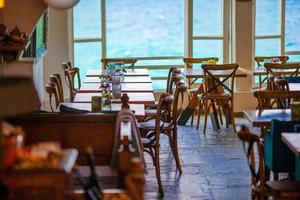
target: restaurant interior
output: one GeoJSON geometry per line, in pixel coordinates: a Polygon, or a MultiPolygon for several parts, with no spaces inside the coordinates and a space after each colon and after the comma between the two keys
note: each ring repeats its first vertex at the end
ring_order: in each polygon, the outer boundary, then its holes
{"type": "Polygon", "coordinates": [[[47,200],[60,199],[89,200],[198,199],[202,200],[291,199],[300,199],[300,0],[48,0],[0,0],[0,200],[47,200]]]}

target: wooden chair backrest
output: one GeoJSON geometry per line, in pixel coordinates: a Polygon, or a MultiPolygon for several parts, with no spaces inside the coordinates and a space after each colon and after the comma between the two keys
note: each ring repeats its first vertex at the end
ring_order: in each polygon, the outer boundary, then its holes
{"type": "Polygon", "coordinates": [[[62,102],[64,102],[64,98],[63,89],[62,82],[60,74],[53,74],[49,76],[49,78],[50,82],[55,84],[57,87],[59,95],[59,100],[60,104],[62,102]]]}
{"type": "Polygon", "coordinates": [[[292,99],[299,99],[300,97],[300,92],[298,91],[280,91],[276,90],[278,91],[255,91],[254,93],[254,97],[256,97],[258,102],[258,104],[257,109],[261,109],[259,110],[266,109],[285,109],[290,108],[290,103],[292,99]]]}
{"type": "Polygon", "coordinates": [[[292,72],[287,76],[297,76],[299,74],[300,62],[295,62],[293,63],[284,63],[280,64],[274,63],[265,63],[264,66],[266,69],[267,73],[267,77],[269,77],[271,75],[275,75],[275,76],[279,74],[279,75],[283,76],[285,75],[280,74],[280,70],[281,71],[285,71],[284,70],[292,72]],[[278,70],[279,72],[275,72],[278,70]]]}
{"type": "Polygon", "coordinates": [[[70,61],[64,61],[63,63],[62,61],[62,66],[63,70],[67,69],[74,68],[74,67],[70,61]]]}
{"type": "Polygon", "coordinates": [[[111,63],[122,63],[128,66],[125,68],[130,69],[134,69],[134,66],[137,61],[137,59],[131,58],[102,58],[101,61],[103,64],[104,69],[108,69],[109,68],[108,64],[111,63]]]}
{"type": "Polygon", "coordinates": [[[59,97],[59,93],[57,87],[57,85],[53,83],[47,83],[45,87],[45,89],[49,96],[49,102],[51,110],[53,113],[56,110],[59,105],[60,102],[59,97]],[[55,109],[53,108],[52,103],[52,98],[54,95],[55,103],[55,109]]]}
{"type": "Polygon", "coordinates": [[[176,87],[174,95],[174,99],[172,111],[172,116],[173,124],[176,125],[177,125],[177,121],[180,114],[181,113],[184,100],[184,95],[187,90],[187,86],[182,82],[177,82],[176,85],[176,87]]]}
{"type": "Polygon", "coordinates": [[[238,64],[229,64],[213,65],[205,64],[201,66],[203,70],[204,74],[204,92],[205,94],[212,93],[222,93],[225,91],[229,92],[232,96],[233,95],[234,89],[234,85],[235,75],[237,70],[239,66],[238,64]],[[216,71],[228,72],[228,73],[224,75],[221,79],[215,75],[214,76],[214,72],[218,72],[216,71]],[[228,87],[225,83],[225,82],[229,80],[230,82],[228,87]]]}
{"type": "Polygon", "coordinates": [[[265,169],[263,157],[263,146],[259,136],[254,134],[249,131],[248,127],[242,125],[241,130],[237,133],[238,137],[242,142],[243,143],[243,147],[247,157],[247,161],[250,169],[251,175],[252,188],[260,188],[259,191],[263,192],[265,185],[265,169]],[[257,153],[256,155],[254,154],[257,153]]]}
{"type": "Polygon", "coordinates": [[[258,56],[254,58],[254,59],[256,63],[258,68],[263,66],[262,63],[267,62],[265,61],[273,59],[277,59],[282,63],[286,63],[289,59],[289,57],[287,56],[258,56]]]}
{"type": "Polygon", "coordinates": [[[169,93],[170,89],[170,83],[172,76],[174,76],[176,74],[180,75],[181,73],[180,69],[179,69],[175,67],[171,67],[168,72],[167,82],[166,87],[166,93],[169,93]]]}
{"type": "Polygon", "coordinates": [[[171,76],[169,84],[167,89],[167,93],[172,94],[173,94],[175,87],[176,89],[176,84],[181,81],[181,77],[180,74],[175,74],[177,73],[173,74],[171,75],[173,76],[171,76]]]}
{"type": "Polygon", "coordinates": [[[164,93],[160,95],[160,97],[157,108],[155,119],[155,126],[156,134],[159,134],[161,129],[161,122],[165,123],[166,122],[171,122],[172,110],[172,105],[174,101],[174,99],[172,95],[167,93],[164,93]]]}
{"type": "Polygon", "coordinates": [[[74,83],[75,76],[77,76],[77,80],[78,88],[82,87],[81,86],[81,84],[79,68],[71,68],[69,69],[65,69],[65,77],[68,83],[70,95],[70,101],[73,102],[74,100],[75,95],[78,91],[79,90],[75,88],[75,81],[74,83]]]}

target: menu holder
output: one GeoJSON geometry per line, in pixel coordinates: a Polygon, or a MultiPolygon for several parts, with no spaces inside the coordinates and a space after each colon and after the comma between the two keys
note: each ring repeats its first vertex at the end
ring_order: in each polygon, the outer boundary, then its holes
{"type": "Polygon", "coordinates": [[[298,102],[291,102],[290,106],[291,108],[291,116],[293,121],[296,120],[300,120],[300,101],[296,101],[298,102]]]}
{"type": "Polygon", "coordinates": [[[92,96],[91,98],[91,102],[92,112],[100,112],[101,110],[102,97],[100,96],[92,96]]]}

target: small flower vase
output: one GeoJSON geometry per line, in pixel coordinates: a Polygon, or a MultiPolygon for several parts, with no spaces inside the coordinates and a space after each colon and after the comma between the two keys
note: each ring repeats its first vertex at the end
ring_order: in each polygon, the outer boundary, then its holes
{"type": "Polygon", "coordinates": [[[101,112],[102,111],[111,111],[111,99],[107,98],[102,98],[101,112]]]}
{"type": "Polygon", "coordinates": [[[111,102],[112,98],[111,91],[109,90],[103,90],[102,93],[101,109],[101,111],[110,111],[111,109],[111,102]]]}

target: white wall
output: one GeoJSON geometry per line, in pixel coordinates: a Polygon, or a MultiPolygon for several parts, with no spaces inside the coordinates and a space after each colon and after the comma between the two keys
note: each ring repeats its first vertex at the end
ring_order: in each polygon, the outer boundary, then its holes
{"type": "MultiPolygon", "coordinates": [[[[46,54],[43,59],[43,86],[49,81],[48,77],[54,73],[60,73],[64,87],[64,95],[67,99],[68,95],[68,89],[65,83],[64,74],[61,65],[61,63],[69,58],[69,53],[68,30],[68,11],[62,11],[56,10],[49,8],[49,31],[48,46],[48,50],[46,54]]],[[[44,109],[47,109],[48,103],[44,102],[44,109]]],[[[46,102],[48,97],[46,93],[44,96],[44,99],[46,102]]]]}

